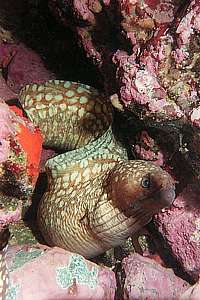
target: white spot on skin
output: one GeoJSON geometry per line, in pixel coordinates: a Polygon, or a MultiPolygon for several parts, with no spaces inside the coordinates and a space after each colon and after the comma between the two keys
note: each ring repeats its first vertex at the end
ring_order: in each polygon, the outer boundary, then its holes
{"type": "Polygon", "coordinates": [[[54,108],[53,107],[49,107],[49,115],[51,118],[54,114],[54,108]]]}
{"type": "Polygon", "coordinates": [[[74,190],[71,194],[72,197],[75,197],[77,192],[74,190]]]}
{"type": "Polygon", "coordinates": [[[82,108],[78,110],[78,113],[79,117],[83,117],[83,116],[85,112],[86,111],[82,108]]]}
{"type": "Polygon", "coordinates": [[[40,112],[39,110],[39,115],[40,117],[45,119],[46,117],[46,111],[45,110],[41,110],[40,112]]]}
{"type": "MultiPolygon", "coordinates": [[[[44,124],[43,129],[42,129],[45,133],[47,130],[47,124],[44,124]]],[[[52,172],[53,172],[53,171],[52,170],[52,172]]],[[[57,174],[57,173],[56,172],[56,174],[57,174]]]]}
{"type": "MultiPolygon", "coordinates": [[[[60,209],[62,207],[63,207],[65,202],[62,200],[61,200],[59,204],[60,209]]],[[[57,218],[57,220],[58,220],[58,219],[57,218]]]]}
{"type": "Polygon", "coordinates": [[[67,106],[66,105],[65,103],[61,103],[59,106],[62,111],[65,111],[67,106]]]}
{"type": "Polygon", "coordinates": [[[75,183],[76,185],[80,183],[81,181],[81,176],[80,173],[76,179],[75,183]]]}
{"type": "Polygon", "coordinates": [[[72,105],[68,107],[69,110],[75,112],[79,109],[78,108],[76,105],[72,105]]]}
{"type": "Polygon", "coordinates": [[[44,86],[40,85],[38,88],[38,91],[43,91],[44,90],[44,86]]]}
{"type": "Polygon", "coordinates": [[[54,96],[55,100],[59,101],[62,100],[63,100],[63,95],[59,94],[60,95],[56,95],[54,96]]]}
{"type": "Polygon", "coordinates": [[[41,101],[43,96],[43,94],[39,93],[41,94],[37,94],[35,98],[36,98],[37,101],[41,101]]]}
{"type": "Polygon", "coordinates": [[[82,168],[86,168],[88,165],[88,160],[82,160],[80,163],[80,167],[82,168]]]}
{"type": "Polygon", "coordinates": [[[67,194],[71,194],[73,190],[73,187],[70,187],[67,192],[69,193],[67,194]]]}
{"type": "Polygon", "coordinates": [[[77,102],[79,99],[79,97],[75,97],[68,99],[68,100],[70,104],[72,104],[77,103],[77,102]]]}
{"type": "Polygon", "coordinates": [[[66,213],[63,209],[61,212],[62,219],[63,218],[64,218],[66,213]]]}
{"type": "Polygon", "coordinates": [[[65,195],[65,191],[63,190],[59,190],[57,193],[58,196],[61,196],[65,195]]]}
{"type": "Polygon", "coordinates": [[[32,86],[32,90],[34,93],[37,89],[37,86],[38,85],[34,84],[32,86]]]}
{"type": "Polygon", "coordinates": [[[46,105],[42,104],[38,104],[35,106],[37,107],[35,108],[40,110],[41,109],[45,109],[46,107],[46,105]]]}
{"type": "Polygon", "coordinates": [[[105,163],[102,167],[102,170],[105,171],[109,168],[108,167],[105,163]]]}
{"type": "Polygon", "coordinates": [[[88,102],[88,98],[84,96],[81,96],[79,100],[81,104],[86,104],[88,102]]]}
{"type": "Polygon", "coordinates": [[[64,84],[64,88],[69,88],[71,85],[70,81],[66,81],[64,84]]]}
{"type": "Polygon", "coordinates": [[[69,180],[69,174],[65,174],[63,177],[63,181],[66,182],[70,181],[69,180]]]}
{"type": "Polygon", "coordinates": [[[53,96],[52,94],[46,94],[45,96],[45,100],[49,101],[52,100],[53,96]]]}
{"type": "Polygon", "coordinates": [[[81,93],[85,92],[85,88],[84,88],[80,86],[77,88],[77,92],[80,93],[81,93]]]}
{"type": "Polygon", "coordinates": [[[32,106],[33,105],[33,101],[34,100],[30,99],[27,104],[28,106],[32,106]]]}
{"type": "Polygon", "coordinates": [[[76,94],[75,93],[73,90],[68,90],[65,94],[66,96],[71,98],[72,97],[76,94]]]}
{"type": "Polygon", "coordinates": [[[117,175],[114,180],[116,181],[114,182],[118,182],[119,179],[117,175]]]}
{"type": "Polygon", "coordinates": [[[71,122],[76,122],[77,120],[77,116],[76,115],[72,115],[71,120],[73,121],[71,122]]]}
{"type": "Polygon", "coordinates": [[[86,168],[82,174],[82,177],[83,175],[84,179],[88,180],[86,179],[89,179],[90,175],[90,169],[88,168],[86,168]]]}
{"type": "Polygon", "coordinates": [[[33,107],[32,107],[28,109],[27,113],[30,114],[34,112],[35,112],[35,108],[33,107]]]}
{"type": "Polygon", "coordinates": [[[99,164],[95,164],[96,171],[98,174],[101,170],[101,165],[99,164]]]}
{"type": "Polygon", "coordinates": [[[71,179],[72,181],[76,179],[75,178],[78,176],[78,172],[75,172],[71,174],[71,179]]]}
{"type": "Polygon", "coordinates": [[[40,110],[38,113],[40,118],[43,119],[44,118],[43,111],[40,110]]]}
{"type": "Polygon", "coordinates": [[[25,98],[25,103],[28,102],[29,99],[31,98],[30,95],[26,95],[25,98]]]}

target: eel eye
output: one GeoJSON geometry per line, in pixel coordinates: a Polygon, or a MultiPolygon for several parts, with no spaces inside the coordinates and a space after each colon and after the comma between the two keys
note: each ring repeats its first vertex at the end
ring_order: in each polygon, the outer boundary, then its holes
{"type": "Polygon", "coordinates": [[[148,176],[144,176],[141,181],[141,186],[144,188],[150,188],[150,178],[148,176]]]}

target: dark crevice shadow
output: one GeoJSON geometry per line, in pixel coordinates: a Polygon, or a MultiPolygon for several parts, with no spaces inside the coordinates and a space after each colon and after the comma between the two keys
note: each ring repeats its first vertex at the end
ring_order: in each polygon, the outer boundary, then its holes
{"type": "Polygon", "coordinates": [[[42,197],[46,190],[47,186],[47,177],[46,173],[40,173],[40,174],[37,181],[35,189],[32,196],[32,203],[30,207],[27,210],[25,214],[23,219],[26,224],[31,230],[33,235],[37,240],[39,243],[43,244],[47,244],[43,238],[41,233],[40,232],[36,222],[37,216],[37,211],[39,203],[42,197]]]}
{"type": "Polygon", "coordinates": [[[7,0],[5,1],[0,1],[0,24],[5,29],[11,31],[17,42],[23,42],[28,47],[37,52],[43,60],[46,67],[55,74],[58,79],[63,79],[83,82],[98,88],[101,88],[99,77],[96,69],[85,56],[84,52],[78,47],[74,33],[69,28],[65,28],[57,22],[57,21],[50,11],[47,0],[27,0],[29,1],[21,0],[7,0]]]}

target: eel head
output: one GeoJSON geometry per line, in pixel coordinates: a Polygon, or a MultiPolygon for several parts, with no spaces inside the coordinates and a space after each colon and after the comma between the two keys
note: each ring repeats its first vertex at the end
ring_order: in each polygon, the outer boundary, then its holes
{"type": "Polygon", "coordinates": [[[175,181],[166,171],[150,162],[144,161],[137,160],[133,161],[121,162],[109,173],[108,186],[109,192],[114,205],[118,207],[127,217],[133,216],[138,213],[151,217],[162,209],[171,205],[175,198],[175,181]]]}

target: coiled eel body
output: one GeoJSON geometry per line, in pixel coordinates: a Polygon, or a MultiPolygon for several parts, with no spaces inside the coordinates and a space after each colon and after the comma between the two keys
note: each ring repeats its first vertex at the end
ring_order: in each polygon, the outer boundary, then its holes
{"type": "Polygon", "coordinates": [[[48,160],[46,166],[48,178],[48,188],[40,202],[37,220],[41,231],[47,243],[52,246],[58,246],[80,254],[88,258],[98,255],[108,249],[121,244],[124,240],[150,221],[153,215],[160,210],[173,202],[175,195],[174,181],[168,173],[150,162],[137,160],[133,161],[128,160],[126,151],[116,139],[113,134],[111,125],[112,121],[112,112],[110,107],[94,88],[81,84],[65,81],[53,80],[41,85],[28,85],[21,90],[20,97],[23,108],[33,123],[39,125],[44,137],[45,145],[62,150],[64,153],[48,160]]]}

